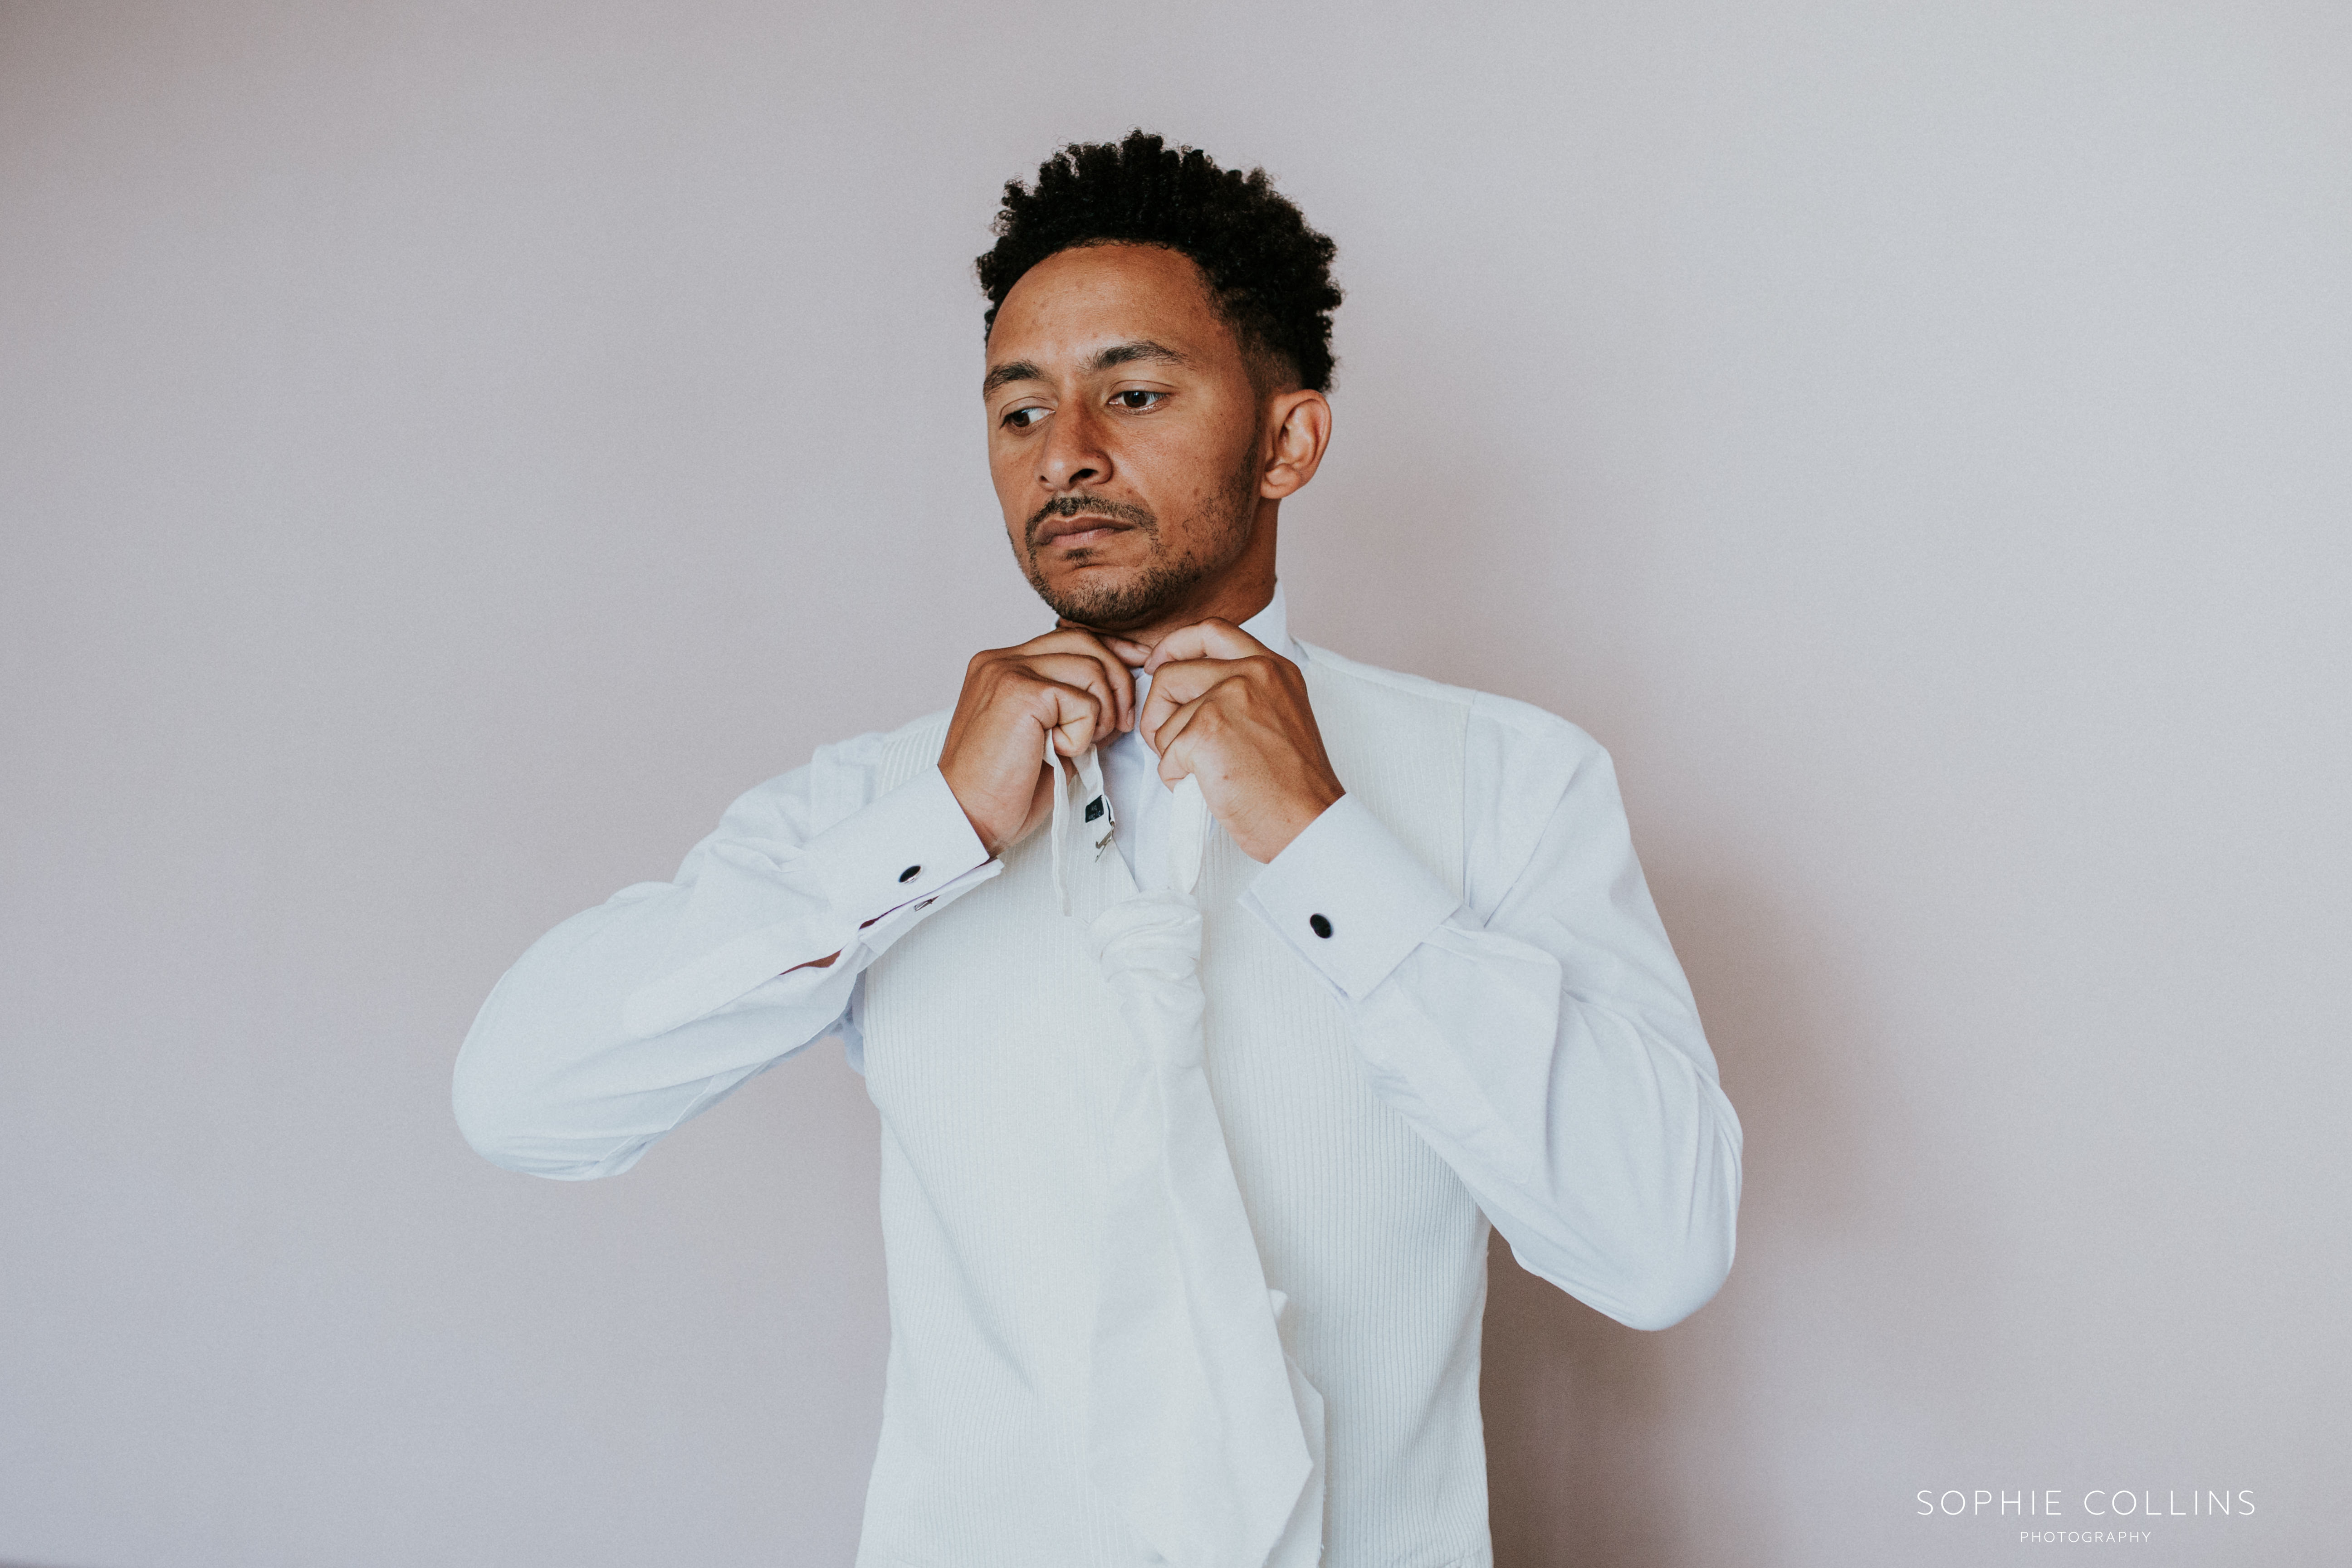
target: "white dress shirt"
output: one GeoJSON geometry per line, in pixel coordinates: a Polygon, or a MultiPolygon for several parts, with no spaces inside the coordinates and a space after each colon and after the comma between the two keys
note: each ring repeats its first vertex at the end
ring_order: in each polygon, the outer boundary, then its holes
{"type": "MultiPolygon", "coordinates": [[[[1241,901],[1344,1001],[1368,1080],[1457,1173],[1524,1267],[1623,1323],[1662,1329],[1692,1312],[1717,1289],[1731,1261],[1740,1182],[1741,1131],[1635,858],[1607,753],[1580,729],[1527,704],[1482,693],[1472,703],[1465,739],[1464,893],[1458,901],[1353,796],[1342,796],[1259,872],[1241,901]]],[[[913,925],[999,872],[937,768],[887,794],[874,784],[879,733],[822,747],[810,763],[741,796],[668,883],[638,883],[551,931],[501,980],[478,1017],[457,1067],[457,1115],[476,1149],[506,1168],[569,1180],[624,1172],[656,1140],[778,1061],[832,1034],[861,1069],[861,973],[913,925]]],[[[1169,796],[1139,731],[1103,749],[1118,849],[1145,888],[1163,878],[1169,796]]],[[[1295,658],[1280,591],[1243,629],[1295,658]]]]}

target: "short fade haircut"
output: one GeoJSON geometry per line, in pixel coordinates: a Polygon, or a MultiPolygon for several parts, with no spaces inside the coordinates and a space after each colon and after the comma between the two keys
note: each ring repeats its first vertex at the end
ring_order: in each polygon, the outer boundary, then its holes
{"type": "Polygon", "coordinates": [[[990,330],[1008,293],[1027,271],[1054,254],[1075,247],[1118,242],[1156,246],[1177,251],[1200,267],[1221,316],[1231,325],[1257,379],[1275,365],[1300,388],[1328,393],[1337,366],[1330,346],[1333,311],[1344,297],[1331,278],[1335,242],[1307,226],[1297,205],[1275,190],[1265,170],[1224,170],[1196,148],[1170,148],[1161,137],[1136,129],[1118,143],[1071,143],[1040,164],[1034,188],[1009,181],[992,230],[998,240],[975,264],[989,306],[983,324],[990,330]]]}

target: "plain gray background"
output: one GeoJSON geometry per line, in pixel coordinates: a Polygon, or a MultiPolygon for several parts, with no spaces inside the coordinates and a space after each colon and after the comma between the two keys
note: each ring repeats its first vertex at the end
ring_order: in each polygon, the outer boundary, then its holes
{"type": "Polygon", "coordinates": [[[1642,852],[1748,1132],[1739,1262],[1717,1301],[1662,1335],[1622,1330],[1496,1258],[1486,1388],[1502,1563],[1748,1568],[2000,1563],[2094,1549],[2019,1543],[2015,1520],[1917,1518],[1919,1489],[2250,1489],[2253,1517],[2159,1520],[2138,1563],[2313,1563],[2339,1553],[2347,1462],[2347,609],[2352,603],[2352,30],[2341,7],[2220,4],[802,6],[11,4],[0,8],[0,654],[5,660],[0,1188],[0,1558],[65,1567],[847,1563],[876,1432],[884,1338],[872,1109],[829,1043],[773,1072],[613,1183],[557,1185],[500,1173],[465,1149],[447,1110],[452,1055],[496,975],[557,920],[675,864],[735,795],[831,740],[946,704],[970,652],[1041,630],[984,479],[974,283],[998,187],[1064,141],[1145,126],[1270,171],[1342,247],[1338,437],[1321,478],[1284,516],[1293,625],[1327,647],[1552,708],[1613,750],[1642,852]]]}

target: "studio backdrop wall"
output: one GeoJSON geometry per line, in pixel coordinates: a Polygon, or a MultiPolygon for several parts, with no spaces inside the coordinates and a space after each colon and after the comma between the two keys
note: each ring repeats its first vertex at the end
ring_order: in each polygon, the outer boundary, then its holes
{"type": "Polygon", "coordinates": [[[1341,247],[1336,441],[1320,478],[1284,511],[1283,576],[1297,632],[1354,657],[1542,704],[1612,749],[1656,900],[1690,973],[1748,1142],[1738,1263],[1716,1301],[1664,1333],[1623,1330],[1494,1257],[1485,1381],[1498,1559],[1507,1567],[1764,1568],[2001,1563],[2091,1548],[2021,1540],[2021,1525],[2147,1534],[2110,1548],[2143,1563],[2298,1563],[2337,1555],[2347,1463],[2347,642],[2352,588],[2352,31],[2340,6],[2245,4],[1303,5],[284,4],[0,5],[0,1561],[61,1568],[847,1564],[874,1447],[886,1336],[872,1108],[834,1044],[813,1046],[608,1183],[546,1184],[480,1162],[451,1121],[449,1065],[491,983],[540,932],[627,883],[667,877],[733,796],[836,739],[947,705],[970,653],[1041,630],[983,473],[977,255],[1002,185],[1061,142],[1145,126],[1274,174],[1341,247]]]}

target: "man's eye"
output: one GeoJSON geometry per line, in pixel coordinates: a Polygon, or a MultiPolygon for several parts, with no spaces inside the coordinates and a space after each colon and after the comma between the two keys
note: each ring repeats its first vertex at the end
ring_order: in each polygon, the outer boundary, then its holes
{"type": "Polygon", "coordinates": [[[1016,429],[1028,429],[1044,417],[1046,410],[1039,407],[1026,406],[1009,411],[1003,417],[1003,422],[1007,426],[1016,429]]]}
{"type": "Polygon", "coordinates": [[[1156,405],[1157,401],[1165,396],[1164,393],[1141,389],[1129,389],[1115,394],[1113,401],[1118,406],[1132,410],[1145,409],[1156,405]]]}

